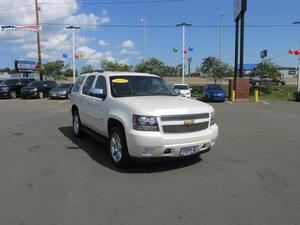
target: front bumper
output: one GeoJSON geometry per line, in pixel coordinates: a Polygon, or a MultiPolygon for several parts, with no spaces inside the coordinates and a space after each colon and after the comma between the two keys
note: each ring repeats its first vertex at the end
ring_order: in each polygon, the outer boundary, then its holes
{"type": "Polygon", "coordinates": [[[216,140],[218,136],[218,127],[216,124],[212,126],[205,130],[196,132],[179,134],[163,134],[159,132],[144,132],[132,130],[126,133],[127,145],[130,156],[139,158],[174,157],[181,157],[180,151],[182,147],[190,147],[195,146],[195,151],[192,153],[195,154],[205,152],[214,145],[216,140]]]}
{"type": "Polygon", "coordinates": [[[225,96],[206,96],[203,98],[207,101],[225,101],[225,96]]]}
{"type": "Polygon", "coordinates": [[[0,94],[0,98],[8,98],[9,96],[9,92],[7,91],[8,92],[4,91],[1,91],[0,94]]]}
{"type": "Polygon", "coordinates": [[[63,99],[68,98],[68,93],[49,93],[49,97],[52,99],[63,99]]]}
{"type": "Polygon", "coordinates": [[[38,93],[36,92],[21,92],[21,97],[24,98],[34,98],[38,97],[38,93]]]}

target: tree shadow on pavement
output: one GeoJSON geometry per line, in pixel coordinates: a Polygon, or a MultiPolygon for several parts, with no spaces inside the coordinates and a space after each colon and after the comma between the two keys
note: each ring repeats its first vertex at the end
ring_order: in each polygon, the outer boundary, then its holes
{"type": "Polygon", "coordinates": [[[67,138],[72,141],[72,143],[79,147],[65,147],[69,149],[80,150],[85,152],[95,161],[103,166],[118,172],[123,173],[152,173],[165,171],[178,169],[191,166],[201,161],[201,158],[186,158],[176,159],[144,160],[140,162],[134,161],[128,168],[124,169],[120,169],[115,166],[112,162],[109,154],[108,145],[97,140],[89,136],[80,139],[75,137],[73,133],[73,130],[71,126],[65,127],[59,127],[58,130],[67,138]]]}

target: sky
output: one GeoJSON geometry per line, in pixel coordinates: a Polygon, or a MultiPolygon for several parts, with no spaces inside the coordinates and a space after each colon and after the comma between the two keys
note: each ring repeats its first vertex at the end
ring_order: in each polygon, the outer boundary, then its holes
{"type": "MultiPolygon", "coordinates": [[[[210,56],[218,57],[220,31],[220,27],[195,27],[199,26],[220,26],[220,14],[224,11],[222,61],[230,64],[234,64],[234,37],[233,0],[184,0],[144,3],[150,0],[40,0],[40,21],[42,25],[41,37],[42,55],[43,63],[57,59],[64,60],[66,64],[71,63],[72,49],[72,32],[64,28],[70,24],[81,25],[81,29],[76,32],[76,53],[83,53],[86,57],[77,60],[76,64],[78,69],[87,64],[91,64],[96,68],[100,68],[100,60],[105,59],[124,64],[137,64],[143,59],[143,37],[144,31],[141,20],[143,17],[147,26],[171,26],[169,27],[146,27],[146,45],[145,58],[155,57],[172,66],[181,63],[182,35],[182,29],[174,25],[184,22],[192,24],[186,31],[186,47],[193,46],[193,51],[188,53],[188,57],[192,57],[192,69],[201,64],[203,58],[210,56]],[[141,27],[121,27],[117,25],[136,25],[141,27]],[[173,47],[180,50],[176,53],[172,52],[173,47]],[[64,53],[68,54],[67,59],[62,58],[64,53]]],[[[282,27],[245,27],[245,63],[260,63],[260,50],[268,49],[268,57],[275,63],[281,66],[297,66],[297,56],[287,54],[288,50],[300,48],[300,26],[286,26],[282,27]]],[[[245,25],[290,25],[295,21],[300,21],[300,0],[248,0],[248,7],[245,16],[245,25]]],[[[37,61],[37,55],[36,34],[32,32],[0,32],[0,68],[9,67],[13,68],[15,60],[30,60],[37,61]]],[[[21,0],[0,0],[0,25],[19,25],[35,23],[34,0],[25,1],[21,0]]]]}

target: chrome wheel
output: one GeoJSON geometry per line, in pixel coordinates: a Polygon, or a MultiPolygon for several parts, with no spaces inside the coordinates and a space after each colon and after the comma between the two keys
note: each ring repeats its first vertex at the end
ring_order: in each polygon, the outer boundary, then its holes
{"type": "Polygon", "coordinates": [[[17,96],[17,95],[15,91],[11,91],[10,93],[10,97],[11,99],[15,99],[17,96]]]}
{"type": "Polygon", "coordinates": [[[75,114],[73,120],[73,127],[75,134],[78,134],[79,132],[79,128],[80,124],[79,123],[79,119],[77,114],[75,114]]]}
{"type": "Polygon", "coordinates": [[[39,92],[38,94],[40,99],[44,98],[43,97],[43,92],[39,92]]]}
{"type": "Polygon", "coordinates": [[[111,135],[110,146],[111,154],[114,161],[118,163],[122,158],[122,145],[120,136],[116,133],[114,133],[111,135]]]}

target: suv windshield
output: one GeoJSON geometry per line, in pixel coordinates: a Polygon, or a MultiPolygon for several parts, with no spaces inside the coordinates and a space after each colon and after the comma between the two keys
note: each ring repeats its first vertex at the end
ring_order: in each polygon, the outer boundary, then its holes
{"type": "Polygon", "coordinates": [[[207,90],[223,90],[222,86],[217,84],[213,84],[215,85],[209,85],[207,86],[207,90]]]}
{"type": "Polygon", "coordinates": [[[117,97],[140,96],[153,96],[157,95],[176,96],[176,94],[167,84],[164,80],[158,77],[150,76],[112,76],[114,77],[110,77],[111,93],[113,97],[117,97]]]}
{"type": "Polygon", "coordinates": [[[72,84],[60,84],[56,87],[59,88],[70,88],[72,84]]]}
{"type": "Polygon", "coordinates": [[[186,85],[174,85],[174,89],[183,90],[188,90],[188,86],[186,85]]]}
{"type": "Polygon", "coordinates": [[[2,84],[9,85],[13,85],[17,84],[18,80],[6,80],[1,83],[2,84]]]}
{"type": "Polygon", "coordinates": [[[29,87],[39,87],[43,84],[42,83],[41,81],[35,81],[31,82],[28,86],[29,87]]]}

